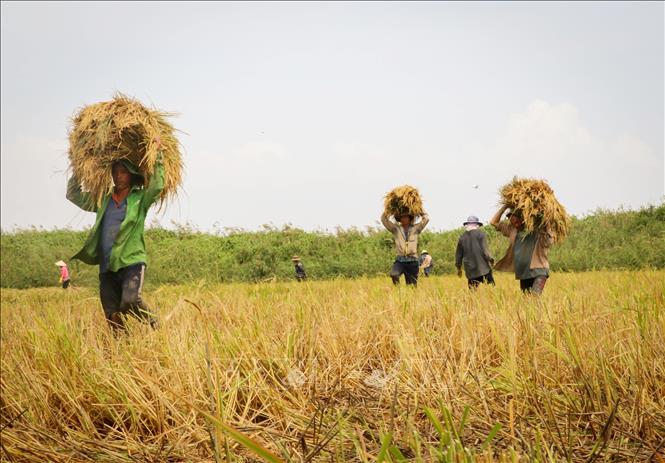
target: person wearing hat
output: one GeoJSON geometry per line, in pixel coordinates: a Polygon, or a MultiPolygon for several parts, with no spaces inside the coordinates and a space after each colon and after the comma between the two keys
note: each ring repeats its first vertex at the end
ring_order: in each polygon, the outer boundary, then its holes
{"type": "Polygon", "coordinates": [[[508,206],[503,206],[490,221],[490,224],[510,240],[508,249],[504,257],[495,264],[495,269],[501,271],[514,272],[516,279],[520,280],[520,288],[525,293],[541,294],[549,276],[548,251],[554,240],[548,230],[538,230],[528,233],[524,230],[523,220],[519,210],[509,211],[507,215],[508,221],[501,221],[502,214],[508,210],[508,206]]]}
{"type": "Polygon", "coordinates": [[[492,265],[494,261],[490,253],[485,232],[481,228],[482,224],[476,216],[469,216],[463,224],[465,231],[459,238],[456,251],[456,264],[458,277],[462,277],[462,266],[464,266],[464,270],[468,283],[469,289],[475,289],[482,283],[495,284],[492,273],[492,265]]]}
{"type": "Polygon", "coordinates": [[[433,260],[431,256],[427,250],[422,250],[421,255],[419,258],[419,263],[420,269],[427,278],[429,275],[433,266],[433,260]]]}
{"type": "MultiPolygon", "coordinates": [[[[132,315],[156,328],[157,320],[147,307],[141,296],[144,281],[147,258],[144,237],[144,224],[149,207],[157,200],[164,186],[164,170],[161,151],[147,187],[139,169],[126,158],[112,163],[112,175],[114,187],[111,193],[103,199],[100,208],[95,204],[88,193],[82,191],[80,181],[74,176],[69,180],[66,198],[84,210],[96,213],[96,220],[81,251],[73,257],[91,265],[99,265],[100,297],[106,319],[114,333],[125,329],[125,315],[132,315]]],[[[161,148],[160,139],[154,139],[155,143],[161,148]]]]}
{"type": "Polygon", "coordinates": [[[398,223],[392,222],[385,211],[381,217],[381,221],[385,228],[393,234],[396,250],[396,259],[390,271],[390,276],[394,285],[398,285],[401,274],[405,275],[406,284],[416,286],[419,272],[419,261],[417,253],[417,248],[419,235],[424,229],[429,221],[429,216],[425,212],[418,223],[413,224],[414,217],[407,214],[403,214],[399,217],[395,217],[398,223]]]}
{"type": "Polygon", "coordinates": [[[295,255],[291,259],[294,265],[295,269],[296,278],[298,282],[300,282],[306,279],[306,275],[304,267],[299,256],[295,255]]]}
{"type": "Polygon", "coordinates": [[[67,289],[70,284],[70,277],[68,268],[65,262],[60,260],[54,264],[59,267],[60,273],[59,283],[61,283],[63,289],[67,289]]]}

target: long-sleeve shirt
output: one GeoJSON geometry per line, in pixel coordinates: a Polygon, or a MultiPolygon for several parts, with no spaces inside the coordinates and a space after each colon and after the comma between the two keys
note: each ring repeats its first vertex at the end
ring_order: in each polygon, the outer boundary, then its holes
{"type": "MultiPolygon", "coordinates": [[[[116,236],[110,252],[107,270],[115,272],[130,265],[147,262],[147,256],[144,239],[144,225],[149,207],[157,200],[164,186],[164,168],[162,164],[161,153],[147,188],[133,187],[126,199],[126,212],[116,236]]],[[[99,208],[92,200],[89,194],[81,191],[80,181],[73,176],[68,182],[67,199],[83,209],[96,213],[96,220],[83,247],[73,258],[78,259],[88,264],[95,265],[100,263],[100,243],[102,228],[101,224],[112,195],[105,196],[99,208]]]]}
{"type": "Polygon", "coordinates": [[[70,279],[68,268],[67,266],[60,266],[60,278],[63,282],[70,279]]]}
{"type": "Polygon", "coordinates": [[[429,216],[426,214],[423,215],[418,223],[412,225],[405,230],[401,225],[393,222],[389,219],[388,215],[384,212],[381,217],[381,221],[385,228],[393,234],[396,250],[397,259],[404,258],[416,261],[418,260],[417,248],[419,235],[429,222],[429,216]]]}
{"type": "Polygon", "coordinates": [[[460,268],[464,265],[465,274],[468,279],[477,278],[487,274],[491,271],[490,263],[491,257],[487,241],[486,234],[481,229],[467,230],[459,238],[456,251],[456,267],[460,268]]]}

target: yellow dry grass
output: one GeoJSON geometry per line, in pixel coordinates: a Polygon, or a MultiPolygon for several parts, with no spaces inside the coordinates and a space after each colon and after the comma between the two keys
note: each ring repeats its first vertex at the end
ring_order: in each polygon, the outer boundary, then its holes
{"type": "Polygon", "coordinates": [[[175,195],[182,180],[182,162],[179,143],[175,135],[175,128],[166,120],[171,114],[148,108],[136,100],[121,94],[116,94],[112,100],[89,105],[79,110],[72,120],[72,125],[69,135],[69,157],[71,170],[81,183],[84,190],[90,192],[96,203],[100,205],[103,197],[112,191],[111,167],[114,161],[121,159],[128,159],[142,171],[147,185],[153,172],[158,156],[158,148],[155,141],[158,137],[161,143],[165,173],[165,184],[160,198],[162,202],[175,195]]]}
{"type": "Polygon", "coordinates": [[[393,288],[388,278],[298,283],[164,286],[145,294],[145,299],[159,311],[163,328],[155,332],[135,322],[128,337],[115,341],[107,331],[95,288],[68,293],[60,289],[2,290],[0,406],[3,460],[18,462],[112,461],[117,462],[214,461],[211,434],[218,444],[217,461],[256,462],[260,457],[217,422],[228,424],[284,461],[348,462],[403,461],[648,461],[659,454],[665,434],[665,271],[553,274],[541,299],[523,296],[513,278],[498,274],[496,288],[483,286],[471,294],[464,281],[453,277],[434,277],[421,281],[417,289],[393,288]]]}

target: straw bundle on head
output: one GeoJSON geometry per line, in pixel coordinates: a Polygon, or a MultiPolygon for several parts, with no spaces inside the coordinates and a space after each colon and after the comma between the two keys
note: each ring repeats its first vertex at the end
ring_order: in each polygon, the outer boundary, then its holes
{"type": "Polygon", "coordinates": [[[424,214],[423,204],[419,193],[417,189],[408,185],[404,185],[395,188],[386,195],[384,201],[384,209],[388,216],[393,216],[397,218],[404,215],[410,215],[415,218],[424,214]]]}
{"type": "Polygon", "coordinates": [[[158,150],[154,139],[159,138],[162,147],[165,176],[165,184],[160,198],[162,202],[175,194],[182,180],[182,163],[179,143],[174,134],[174,128],[166,119],[170,114],[147,108],[137,101],[121,94],[116,94],[113,100],[84,107],[72,118],[73,125],[69,134],[69,159],[73,173],[81,182],[82,188],[90,193],[99,206],[103,197],[111,192],[113,186],[111,172],[112,163],[121,159],[128,159],[142,171],[145,186],[149,183],[158,155],[158,150]]]}
{"type": "Polygon", "coordinates": [[[571,221],[563,206],[557,200],[552,189],[545,180],[529,179],[522,179],[515,177],[512,181],[500,189],[501,202],[513,211],[521,215],[526,231],[530,232],[541,228],[548,229],[552,235],[555,242],[559,243],[563,241],[570,231],[571,221]]]}

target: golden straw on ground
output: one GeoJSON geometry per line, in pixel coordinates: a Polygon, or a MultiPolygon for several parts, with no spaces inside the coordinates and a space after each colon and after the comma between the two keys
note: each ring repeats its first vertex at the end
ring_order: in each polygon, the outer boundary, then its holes
{"type": "Polygon", "coordinates": [[[538,229],[548,229],[556,243],[562,242],[570,232],[571,220],[565,209],[556,198],[552,189],[545,180],[520,178],[514,177],[512,181],[500,189],[501,202],[512,210],[521,213],[526,231],[531,232],[538,229]]]}
{"type": "Polygon", "coordinates": [[[386,195],[384,201],[384,207],[385,211],[389,216],[393,216],[397,218],[403,215],[410,215],[415,218],[424,215],[424,210],[422,200],[417,189],[408,185],[404,185],[395,188],[386,195]]]}
{"type": "Polygon", "coordinates": [[[69,153],[70,167],[74,174],[81,182],[83,189],[89,192],[96,203],[100,205],[102,200],[112,189],[111,167],[114,161],[124,158],[128,159],[140,169],[143,174],[146,186],[150,180],[158,155],[158,150],[154,139],[159,138],[161,143],[165,173],[165,184],[160,199],[161,203],[170,197],[174,196],[182,180],[182,162],[179,143],[174,134],[174,128],[166,119],[170,114],[146,107],[136,100],[121,94],[116,94],[112,100],[83,107],[72,119],[72,127],[69,133],[69,153]]]}

